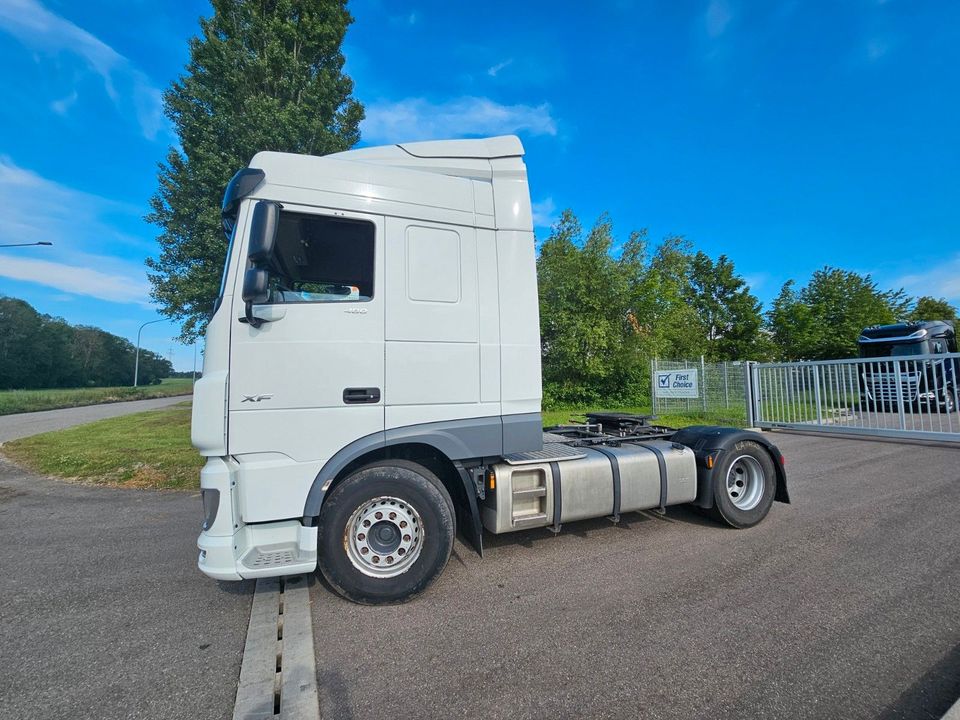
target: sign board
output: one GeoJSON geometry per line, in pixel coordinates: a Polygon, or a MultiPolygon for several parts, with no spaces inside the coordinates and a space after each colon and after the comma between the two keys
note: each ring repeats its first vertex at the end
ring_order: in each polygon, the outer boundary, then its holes
{"type": "Polygon", "coordinates": [[[698,369],[681,369],[666,371],[656,370],[654,382],[656,397],[661,398],[699,398],[698,385],[698,369]]]}

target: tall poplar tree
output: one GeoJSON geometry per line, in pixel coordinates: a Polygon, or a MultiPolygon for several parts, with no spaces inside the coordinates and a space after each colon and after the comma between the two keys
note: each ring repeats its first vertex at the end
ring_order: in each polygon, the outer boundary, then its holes
{"type": "Polygon", "coordinates": [[[352,97],[353,81],[343,73],[344,57],[340,49],[351,18],[344,0],[212,0],[213,17],[200,19],[200,35],[190,40],[190,59],[185,72],[164,94],[164,108],[179,137],[179,146],[171,147],[158,172],[159,183],[147,220],[161,227],[159,256],[147,259],[153,298],[161,305],[163,314],[182,322],[181,340],[191,341],[201,332],[218,290],[226,249],[220,218],[221,197],[228,180],[259,151],[269,150],[321,155],[348,149],[359,140],[359,124],[364,115],[362,105],[352,97]]]}

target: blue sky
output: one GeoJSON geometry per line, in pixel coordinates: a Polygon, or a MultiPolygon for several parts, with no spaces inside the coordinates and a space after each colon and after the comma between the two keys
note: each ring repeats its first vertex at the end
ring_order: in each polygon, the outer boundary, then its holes
{"type": "MultiPolygon", "coordinates": [[[[960,301],[960,3],[915,1],[773,2],[718,0],[675,2],[505,3],[396,2],[356,0],[345,49],[357,96],[367,106],[363,145],[429,138],[518,133],[524,141],[540,237],[562,208],[572,207],[588,226],[602,211],[610,211],[618,234],[646,226],[655,240],[669,233],[684,234],[710,255],[726,253],[765,303],[792,277],[803,282],[824,263],[872,274],[883,285],[960,301]]],[[[28,299],[38,310],[135,338],[139,324],[159,317],[150,303],[143,259],[156,252],[155,229],[141,220],[155,186],[156,165],[174,139],[161,112],[160,93],[182,70],[198,17],[211,11],[206,2],[0,0],[0,239],[0,243],[50,239],[54,247],[0,250],[0,293],[28,299]]],[[[163,321],[144,329],[144,346],[172,357],[179,370],[192,368],[194,350],[174,344],[177,328],[163,321]]]]}

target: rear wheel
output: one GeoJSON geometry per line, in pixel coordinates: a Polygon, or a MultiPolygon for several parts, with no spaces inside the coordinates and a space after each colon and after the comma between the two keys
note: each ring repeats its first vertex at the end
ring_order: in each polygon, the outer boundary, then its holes
{"type": "Polygon", "coordinates": [[[455,531],[453,504],[445,487],[433,473],[417,464],[400,459],[375,463],[356,471],[332,490],[322,507],[318,528],[319,569],[331,586],[346,599],[363,604],[387,604],[407,601],[426,590],[444,569],[451,553],[455,531]]]}
{"type": "Polygon", "coordinates": [[[723,455],[713,473],[714,506],[711,513],[718,520],[736,528],[752,527],[764,519],[773,503],[776,490],[775,468],[770,454],[758,443],[750,441],[741,441],[723,455]]]}

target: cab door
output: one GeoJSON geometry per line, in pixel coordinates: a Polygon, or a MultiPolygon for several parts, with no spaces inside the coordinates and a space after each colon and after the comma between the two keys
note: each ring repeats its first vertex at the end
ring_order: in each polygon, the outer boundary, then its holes
{"type": "Polygon", "coordinates": [[[234,296],[228,396],[228,450],[241,461],[277,467],[276,476],[290,475],[298,487],[312,482],[321,465],[337,451],[354,440],[384,431],[384,367],[383,216],[331,211],[283,203],[273,251],[261,264],[270,274],[267,302],[253,307],[254,315],[266,320],[250,323],[241,296],[242,272],[234,296]]]}

